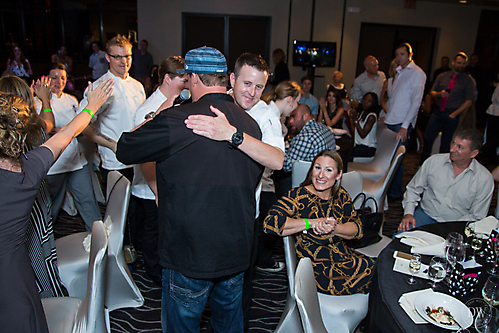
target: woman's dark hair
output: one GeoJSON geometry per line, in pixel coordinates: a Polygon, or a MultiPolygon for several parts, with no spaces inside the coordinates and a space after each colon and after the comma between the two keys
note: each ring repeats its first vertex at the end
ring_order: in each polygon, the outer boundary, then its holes
{"type": "Polygon", "coordinates": [[[330,110],[330,104],[328,100],[328,96],[330,92],[333,92],[334,96],[336,100],[336,107],[338,108],[342,108],[343,106],[343,104],[340,92],[331,85],[330,85],[326,94],[327,108],[328,113],[330,110]]]}
{"type": "Polygon", "coordinates": [[[38,116],[35,109],[34,99],[33,94],[25,81],[16,76],[10,76],[6,77],[0,78],[0,93],[5,93],[20,97],[28,106],[30,112],[29,115],[29,119],[27,124],[26,137],[25,143],[31,148],[39,146],[43,141],[43,121],[38,116]]]}
{"type": "Polygon", "coordinates": [[[366,119],[370,112],[371,113],[375,113],[378,118],[381,107],[379,103],[379,99],[377,94],[373,92],[369,92],[364,95],[363,99],[368,95],[372,97],[373,103],[370,109],[364,111],[362,107],[362,103],[360,103],[357,110],[359,114],[359,118],[363,121],[366,119]]]}
{"type": "MultiPolygon", "coordinates": [[[[332,159],[336,162],[337,166],[337,172],[340,173],[343,169],[343,163],[340,154],[334,150],[328,149],[319,153],[315,156],[313,160],[310,168],[308,171],[306,179],[299,185],[302,187],[312,184],[312,175],[314,166],[316,162],[319,157],[328,157],[332,159]]],[[[338,192],[341,186],[341,177],[340,180],[335,182],[335,183],[331,189],[331,197],[335,196],[338,192]]]]}
{"type": "MultiPolygon", "coordinates": [[[[17,44],[13,44],[11,48],[9,58],[11,64],[15,59],[14,49],[17,47],[19,49],[21,53],[20,58],[25,70],[28,70],[28,63],[21,49],[17,44]]],[[[22,64],[17,64],[20,65],[22,64]]]]}

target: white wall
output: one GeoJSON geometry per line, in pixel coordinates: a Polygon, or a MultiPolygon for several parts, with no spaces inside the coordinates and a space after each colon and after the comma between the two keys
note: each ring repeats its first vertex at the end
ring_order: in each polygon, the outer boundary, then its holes
{"type": "MultiPolygon", "coordinates": [[[[350,87],[354,79],[357,61],[357,52],[362,22],[429,27],[438,28],[434,65],[439,65],[439,59],[444,55],[452,56],[460,50],[469,54],[473,52],[479,21],[481,8],[476,6],[417,1],[416,9],[403,8],[405,0],[347,0],[347,7],[360,7],[361,13],[347,13],[346,17],[341,69],[344,75],[345,84],[350,87]]],[[[211,0],[138,0],[138,27],[139,39],[148,39],[149,49],[157,63],[168,56],[181,54],[182,12],[272,16],[271,49],[281,48],[286,49],[287,44],[289,0],[211,0]]],[[[336,41],[339,52],[343,11],[343,0],[316,0],[314,40],[321,41],[336,41]]],[[[293,40],[308,40],[310,36],[310,25],[312,0],[292,0],[290,47],[293,40]]],[[[338,68],[316,68],[316,75],[322,75],[326,77],[316,79],[315,95],[320,97],[325,95],[326,85],[332,83],[332,74],[338,68]]],[[[291,79],[298,81],[306,72],[300,67],[290,66],[291,79]]],[[[268,64],[272,69],[274,64],[268,64]]],[[[250,31],[247,38],[251,38],[250,31]]]]}

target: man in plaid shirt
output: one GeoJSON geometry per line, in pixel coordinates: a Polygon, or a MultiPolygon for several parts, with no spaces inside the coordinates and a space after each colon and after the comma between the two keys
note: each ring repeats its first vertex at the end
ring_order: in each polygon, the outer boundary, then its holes
{"type": "Polygon", "coordinates": [[[296,110],[293,111],[289,119],[289,123],[291,126],[291,130],[295,133],[295,137],[291,141],[289,147],[285,152],[285,157],[283,166],[283,170],[287,172],[291,172],[293,162],[298,160],[307,161],[312,161],[315,156],[320,152],[326,149],[331,149],[335,150],[336,145],[334,135],[331,129],[325,125],[315,121],[312,117],[310,108],[305,104],[299,104],[296,110]]]}

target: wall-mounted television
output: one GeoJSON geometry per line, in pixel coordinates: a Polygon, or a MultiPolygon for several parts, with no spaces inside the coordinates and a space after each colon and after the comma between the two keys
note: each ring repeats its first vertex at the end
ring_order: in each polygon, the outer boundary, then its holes
{"type": "Polygon", "coordinates": [[[293,66],[316,67],[334,67],[336,59],[336,42],[320,42],[300,41],[294,40],[293,47],[293,66]]]}

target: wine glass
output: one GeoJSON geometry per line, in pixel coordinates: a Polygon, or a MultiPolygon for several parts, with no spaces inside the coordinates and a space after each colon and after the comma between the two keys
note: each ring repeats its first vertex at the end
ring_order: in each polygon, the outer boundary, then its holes
{"type": "Polygon", "coordinates": [[[493,243],[493,246],[495,254],[495,260],[494,267],[487,269],[487,272],[492,275],[499,275],[498,263],[499,255],[499,240],[497,237],[493,237],[492,239],[493,243]]]}
{"type": "Polygon", "coordinates": [[[499,312],[496,308],[489,306],[485,306],[487,307],[482,307],[479,311],[475,320],[475,329],[480,333],[497,333],[499,330],[499,312]]]}
{"type": "Polygon", "coordinates": [[[484,299],[489,305],[494,306],[498,306],[499,304],[499,277],[495,276],[490,276],[487,280],[482,290],[482,295],[484,299]]]}
{"type": "Polygon", "coordinates": [[[429,266],[428,274],[430,278],[433,282],[431,288],[434,290],[437,282],[440,282],[445,278],[446,274],[446,270],[447,262],[446,258],[445,258],[438,256],[434,256],[431,260],[429,266]]]}
{"type": "Polygon", "coordinates": [[[464,240],[462,235],[456,232],[452,232],[447,235],[445,246],[445,250],[446,258],[449,263],[447,266],[447,276],[450,276],[450,272],[455,266],[458,261],[464,261],[465,253],[465,249],[464,240]]]}
{"type": "Polygon", "coordinates": [[[413,285],[417,283],[417,282],[414,278],[414,274],[418,274],[419,270],[420,272],[421,264],[421,256],[418,254],[414,254],[411,258],[409,266],[411,274],[411,276],[407,281],[407,282],[409,285],[413,285]]]}
{"type": "MultiPolygon", "coordinates": [[[[474,233],[472,237],[471,246],[473,250],[473,256],[474,260],[476,256],[476,251],[478,251],[482,249],[487,239],[489,238],[487,234],[481,233],[474,233]]],[[[479,255],[483,257],[483,253],[481,250],[479,254],[479,255]]]]}

